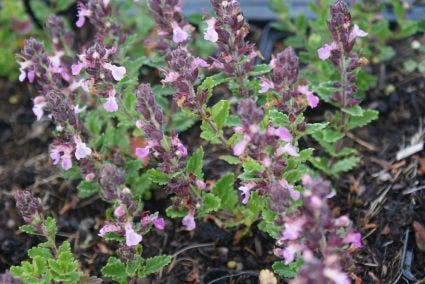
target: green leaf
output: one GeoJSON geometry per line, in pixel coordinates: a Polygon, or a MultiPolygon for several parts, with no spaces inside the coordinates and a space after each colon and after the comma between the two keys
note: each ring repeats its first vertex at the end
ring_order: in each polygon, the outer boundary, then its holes
{"type": "Polygon", "coordinates": [[[145,277],[149,275],[157,272],[167,265],[171,262],[172,258],[170,255],[161,255],[150,258],[147,259],[145,264],[142,268],[139,276],[141,277],[145,277]]]}
{"type": "Polygon", "coordinates": [[[355,105],[357,106],[354,106],[350,108],[343,108],[342,111],[351,115],[352,116],[357,116],[355,117],[362,116],[364,112],[364,111],[359,105],[355,105]]]}
{"type": "Polygon", "coordinates": [[[332,166],[331,170],[331,174],[335,176],[337,176],[339,173],[346,172],[352,169],[360,162],[360,158],[358,157],[347,157],[349,158],[345,158],[337,162],[332,166]]]}
{"type": "Polygon", "coordinates": [[[75,259],[71,251],[71,247],[69,241],[64,241],[58,249],[57,254],[57,259],[50,259],[48,260],[50,271],[54,280],[57,282],[73,283],[77,283],[78,280],[82,274],[78,271],[79,267],[78,263],[75,259]]]}
{"type": "Polygon", "coordinates": [[[199,213],[199,216],[202,217],[206,214],[213,211],[218,211],[216,210],[220,209],[221,202],[220,198],[211,193],[206,193],[203,197],[203,203],[199,213]]]}
{"type": "Polygon", "coordinates": [[[148,178],[154,183],[161,185],[165,185],[168,183],[169,179],[168,175],[158,169],[149,169],[147,172],[148,178]]]}
{"type": "Polygon", "coordinates": [[[295,278],[297,275],[299,270],[303,263],[303,261],[301,260],[296,260],[296,261],[289,264],[290,265],[286,265],[281,261],[276,261],[272,266],[273,269],[275,273],[276,273],[280,276],[286,278],[295,278]]]}
{"type": "Polygon", "coordinates": [[[49,248],[41,247],[34,247],[28,250],[28,256],[31,258],[35,258],[33,257],[39,256],[48,259],[48,258],[52,258],[52,256],[51,252],[49,248]]]}
{"type": "Polygon", "coordinates": [[[335,143],[336,142],[344,137],[344,134],[330,129],[325,129],[323,132],[323,139],[327,142],[331,143],[335,143]]]}
{"type": "Polygon", "coordinates": [[[382,48],[380,52],[379,57],[381,61],[386,61],[392,59],[395,55],[396,53],[394,49],[390,46],[386,46],[382,48]]]}
{"type": "Polygon", "coordinates": [[[256,65],[250,73],[251,76],[257,76],[268,73],[272,70],[272,67],[268,64],[258,64],[260,65],[256,65]]]}
{"type": "Polygon", "coordinates": [[[166,208],[166,215],[171,218],[181,218],[187,215],[187,213],[186,211],[182,211],[176,210],[171,206],[170,206],[166,208]]]}
{"type": "Polygon", "coordinates": [[[241,163],[240,159],[236,157],[229,155],[221,155],[220,157],[219,155],[219,159],[223,160],[225,161],[231,165],[236,165],[241,163]]]}
{"type": "Polygon", "coordinates": [[[212,120],[220,130],[221,127],[226,124],[229,114],[230,106],[230,102],[226,100],[221,100],[216,104],[212,107],[211,114],[211,118],[212,120]]]}
{"type": "Polygon", "coordinates": [[[377,119],[379,115],[379,112],[375,110],[370,109],[366,109],[363,113],[363,115],[361,116],[351,117],[348,124],[348,130],[353,129],[355,128],[364,126],[377,119]]]}
{"type": "Polygon", "coordinates": [[[199,87],[201,89],[206,89],[210,91],[210,93],[213,89],[214,88],[219,85],[229,81],[231,78],[223,73],[219,73],[205,78],[202,83],[199,87]]]}
{"type": "Polygon", "coordinates": [[[36,234],[36,232],[34,228],[30,225],[23,225],[18,228],[23,232],[27,233],[28,234],[36,234]]]}
{"type": "Polygon", "coordinates": [[[195,117],[192,115],[188,113],[183,111],[178,111],[180,112],[173,113],[172,116],[172,126],[173,130],[180,132],[182,132],[188,129],[194,125],[196,121],[195,117]]]}
{"type": "Polygon", "coordinates": [[[222,133],[222,130],[219,130],[219,132],[217,134],[204,120],[201,125],[201,129],[202,131],[200,137],[205,140],[210,142],[212,144],[220,144],[222,143],[219,137],[220,133],[222,133]]]}
{"type": "Polygon", "coordinates": [[[285,127],[289,125],[289,119],[287,115],[275,109],[271,109],[268,113],[268,117],[269,117],[271,123],[275,126],[281,126],[285,127]]]}
{"type": "Polygon", "coordinates": [[[316,132],[320,131],[326,128],[326,126],[330,123],[326,122],[324,123],[316,123],[308,124],[307,123],[306,134],[312,134],[316,132]]]}
{"type": "Polygon", "coordinates": [[[96,194],[99,193],[100,189],[100,187],[99,183],[95,182],[81,181],[79,185],[77,186],[78,192],[78,196],[81,198],[87,198],[96,194]]]}
{"type": "Polygon", "coordinates": [[[254,172],[262,172],[265,170],[264,166],[260,164],[260,163],[249,157],[244,161],[243,166],[243,167],[245,171],[254,172]]]}
{"type": "Polygon", "coordinates": [[[229,211],[233,211],[238,201],[238,197],[236,192],[234,188],[234,184],[235,178],[234,174],[227,174],[229,175],[224,176],[218,180],[212,190],[212,193],[220,198],[222,208],[229,210],[229,211]]]}
{"type": "Polygon", "coordinates": [[[126,267],[125,264],[118,259],[114,257],[110,257],[107,263],[101,270],[103,276],[111,279],[120,283],[127,283],[126,267]]]}
{"type": "Polygon", "coordinates": [[[140,257],[134,260],[129,261],[126,266],[126,274],[131,277],[135,276],[137,271],[142,265],[143,260],[140,257]]]}
{"type": "Polygon", "coordinates": [[[313,165],[316,168],[327,175],[332,175],[329,165],[329,161],[326,158],[322,157],[316,157],[310,160],[310,161],[313,165]]]}
{"type": "Polygon", "coordinates": [[[202,148],[203,147],[199,148],[188,158],[186,170],[187,173],[193,173],[199,179],[203,179],[203,170],[202,172],[204,153],[204,152],[202,148]]]}
{"type": "Polygon", "coordinates": [[[50,217],[47,217],[44,223],[44,225],[49,237],[52,238],[54,238],[56,236],[57,232],[56,220],[52,217],[48,216],[50,217]]]}

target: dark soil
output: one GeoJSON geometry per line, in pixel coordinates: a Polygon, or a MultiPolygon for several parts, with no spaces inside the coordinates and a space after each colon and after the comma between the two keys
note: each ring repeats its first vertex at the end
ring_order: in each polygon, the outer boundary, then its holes
{"type": "MultiPolygon", "coordinates": [[[[419,280],[425,278],[425,252],[420,252],[415,243],[412,224],[414,220],[425,225],[425,189],[413,190],[425,185],[425,169],[420,170],[420,161],[425,158],[424,150],[401,161],[395,161],[397,151],[408,145],[411,138],[424,130],[422,123],[425,112],[425,79],[419,74],[404,74],[399,61],[415,55],[408,53],[411,39],[400,43],[394,43],[398,54],[392,62],[372,67],[372,71],[379,76],[380,86],[368,92],[368,98],[364,105],[382,111],[379,120],[353,133],[350,141],[363,155],[363,162],[356,170],[333,182],[339,193],[332,203],[335,213],[349,214],[363,235],[364,247],[356,254],[356,269],[352,273],[364,282],[396,283],[400,281],[404,237],[408,229],[411,233],[407,248],[413,252],[412,274],[419,280]],[[385,90],[390,83],[395,87],[395,91],[386,94],[385,90]]],[[[114,250],[114,245],[101,241],[97,234],[108,205],[99,199],[77,200],[75,184],[62,179],[59,169],[53,166],[48,154],[48,145],[52,138],[50,134],[53,127],[47,121],[35,122],[31,109],[30,86],[0,80],[0,273],[25,259],[27,250],[42,240],[19,232],[18,228],[23,222],[15,208],[12,194],[18,189],[28,189],[41,199],[46,213],[54,216],[58,221],[60,236],[59,241],[69,239],[85,270],[93,275],[100,275],[100,269],[114,250]]],[[[260,269],[268,268],[275,259],[272,254],[273,241],[256,229],[238,243],[233,243],[237,232],[220,228],[212,219],[200,223],[196,231],[191,233],[182,230],[179,223],[168,221],[165,232],[149,234],[144,240],[146,257],[162,252],[176,255],[172,264],[162,272],[160,283],[205,283],[221,277],[225,279],[213,283],[240,283],[257,283],[257,274],[260,269]]],[[[222,174],[218,169],[225,170],[222,165],[207,165],[207,172],[210,179],[216,179],[222,174]]],[[[157,196],[145,206],[151,210],[163,210],[164,204],[161,196],[157,196]]],[[[194,134],[189,132],[182,138],[187,141],[193,141],[194,134]]]]}

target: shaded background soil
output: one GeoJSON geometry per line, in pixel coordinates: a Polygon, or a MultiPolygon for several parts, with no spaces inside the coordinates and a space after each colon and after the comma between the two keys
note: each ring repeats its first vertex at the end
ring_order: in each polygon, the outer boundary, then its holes
{"type": "MultiPolygon", "coordinates": [[[[362,164],[355,170],[333,182],[339,192],[332,202],[335,214],[349,214],[363,234],[364,247],[356,254],[356,270],[352,273],[365,283],[396,283],[400,281],[404,237],[408,229],[412,235],[407,246],[413,253],[412,272],[418,280],[425,278],[425,253],[419,250],[413,235],[412,222],[416,221],[425,224],[425,157],[424,150],[401,161],[395,159],[397,151],[409,145],[412,138],[423,139],[425,128],[422,123],[425,112],[425,81],[422,75],[417,73],[405,74],[401,67],[401,61],[408,57],[415,57],[409,47],[413,38],[405,41],[392,43],[398,53],[391,63],[371,67],[371,71],[379,76],[379,86],[369,92],[364,105],[381,111],[380,118],[368,126],[353,132],[349,141],[362,153],[362,164]],[[385,91],[390,83],[396,88],[391,92],[385,91]]],[[[69,239],[84,268],[93,275],[100,275],[100,269],[115,249],[113,245],[101,241],[97,234],[108,205],[99,199],[78,200],[74,183],[61,179],[61,173],[52,163],[48,155],[48,145],[52,138],[50,134],[53,127],[48,121],[35,122],[31,109],[32,105],[30,95],[35,93],[30,86],[0,80],[0,273],[24,259],[29,248],[42,240],[19,232],[18,228],[23,222],[16,210],[12,195],[16,190],[27,189],[41,199],[46,213],[54,216],[58,221],[60,235],[59,241],[69,239]]],[[[275,259],[272,255],[273,240],[255,229],[250,235],[235,244],[236,231],[223,230],[211,220],[202,221],[194,233],[183,231],[178,223],[167,220],[166,231],[149,234],[144,240],[146,256],[160,252],[175,254],[174,262],[158,276],[159,283],[198,283],[202,280],[206,283],[218,278],[229,276],[231,271],[242,274],[232,278],[233,283],[256,283],[259,269],[268,268],[275,259]]],[[[159,194],[146,204],[148,209],[163,211],[166,205],[159,194]]],[[[210,166],[206,171],[215,179],[221,175],[216,166],[210,166]]],[[[213,283],[230,283],[230,277],[213,283]]],[[[316,112],[310,115],[311,120],[319,119],[316,112]]],[[[190,141],[192,136],[190,131],[184,134],[190,141]]]]}

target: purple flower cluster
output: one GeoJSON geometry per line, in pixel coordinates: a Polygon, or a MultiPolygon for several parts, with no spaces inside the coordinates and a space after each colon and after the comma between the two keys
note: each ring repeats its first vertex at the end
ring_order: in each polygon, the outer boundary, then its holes
{"type": "MultiPolygon", "coordinates": [[[[228,75],[238,79],[240,82],[244,79],[252,69],[254,65],[254,59],[258,56],[254,45],[247,42],[246,37],[249,32],[249,27],[240,9],[240,3],[235,0],[211,0],[211,4],[216,14],[216,18],[210,18],[206,21],[208,26],[203,37],[209,41],[216,43],[218,45],[219,55],[214,61],[212,67],[223,71],[228,75]]],[[[244,96],[249,94],[240,94],[244,96]]]]}
{"type": "Polygon", "coordinates": [[[318,50],[318,55],[321,60],[330,60],[337,68],[341,75],[341,81],[336,85],[340,90],[334,93],[333,99],[343,108],[350,107],[358,104],[358,100],[352,96],[358,90],[355,84],[356,80],[356,68],[362,65],[367,64],[367,60],[358,56],[353,50],[354,45],[356,38],[367,36],[367,33],[360,29],[358,25],[351,23],[351,15],[346,3],[342,0],[337,0],[335,4],[331,5],[330,10],[330,18],[327,23],[329,29],[332,35],[333,42],[326,44],[318,50]]]}
{"type": "Polygon", "coordinates": [[[348,277],[343,271],[348,266],[350,258],[348,251],[350,244],[354,248],[361,248],[361,235],[353,231],[348,216],[342,216],[335,219],[326,201],[334,195],[331,191],[329,184],[320,178],[313,179],[309,176],[303,176],[303,185],[305,189],[302,195],[303,205],[296,211],[282,217],[284,224],[284,229],[281,234],[274,252],[277,256],[282,257],[285,263],[288,264],[294,261],[297,255],[303,256],[304,264],[298,277],[290,283],[311,283],[311,281],[317,281],[317,283],[325,283],[331,280],[340,284],[351,283],[348,277]]]}
{"type": "Polygon", "coordinates": [[[42,214],[42,209],[41,205],[37,199],[28,191],[20,190],[15,193],[14,196],[16,203],[16,207],[22,216],[25,222],[29,224],[38,225],[33,223],[41,222],[40,214],[42,214]]]}

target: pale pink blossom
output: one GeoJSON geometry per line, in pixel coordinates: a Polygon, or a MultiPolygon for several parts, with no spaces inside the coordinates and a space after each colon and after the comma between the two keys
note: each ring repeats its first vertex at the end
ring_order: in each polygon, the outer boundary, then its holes
{"type": "Polygon", "coordinates": [[[107,99],[105,103],[103,104],[103,108],[108,112],[116,112],[118,109],[118,105],[115,96],[110,95],[107,99]]]}
{"type": "Polygon", "coordinates": [[[165,78],[160,81],[163,83],[172,83],[179,79],[180,75],[179,73],[175,72],[171,72],[167,73],[165,78]]]}
{"type": "Polygon", "coordinates": [[[246,183],[238,188],[239,191],[241,191],[242,198],[242,204],[247,204],[249,200],[251,190],[257,185],[254,183],[246,183]]]}
{"type": "Polygon", "coordinates": [[[196,225],[193,213],[188,213],[182,220],[182,225],[186,227],[186,230],[190,231],[195,229],[196,227],[196,225]]]}
{"type": "Polygon", "coordinates": [[[75,156],[77,160],[83,159],[91,155],[92,151],[88,146],[79,139],[81,138],[76,138],[76,145],[75,156]]]}
{"type": "Polygon", "coordinates": [[[325,44],[320,48],[318,49],[318,53],[319,57],[321,60],[325,60],[327,59],[331,56],[331,52],[334,50],[338,49],[338,44],[334,42],[330,43],[332,44],[325,44]]]}
{"type": "Polygon", "coordinates": [[[241,156],[244,152],[247,146],[249,141],[246,139],[244,139],[236,143],[233,147],[233,154],[236,156],[241,156]]]}
{"type": "Polygon", "coordinates": [[[344,215],[342,216],[341,216],[334,221],[335,225],[336,226],[340,226],[347,227],[350,223],[350,218],[349,220],[348,216],[344,215]]]}
{"type": "Polygon", "coordinates": [[[78,105],[75,105],[74,108],[74,113],[77,114],[78,114],[86,110],[87,108],[87,106],[84,106],[80,108],[78,105]]]}
{"type": "Polygon", "coordinates": [[[349,39],[350,42],[354,41],[357,37],[364,37],[368,35],[368,33],[360,29],[358,25],[356,24],[355,24],[350,34],[349,39]]]}
{"type": "Polygon", "coordinates": [[[291,198],[295,200],[298,200],[301,196],[300,192],[298,191],[284,179],[281,179],[279,182],[279,183],[283,188],[287,189],[291,198]]]}
{"type": "Polygon", "coordinates": [[[215,29],[216,20],[215,18],[211,18],[206,21],[207,25],[207,28],[205,32],[204,33],[204,39],[206,40],[214,43],[218,41],[218,34],[215,29]]]}
{"type": "Polygon", "coordinates": [[[352,243],[356,248],[360,248],[362,247],[361,238],[361,234],[359,233],[349,233],[343,240],[344,243],[352,243]]]}
{"type": "Polygon", "coordinates": [[[298,88],[298,92],[305,95],[306,96],[308,105],[312,108],[318,107],[317,106],[319,102],[319,98],[316,96],[309,90],[307,85],[300,85],[298,88]]]}
{"type": "Polygon", "coordinates": [[[91,172],[92,173],[87,174],[84,179],[89,182],[93,181],[96,176],[95,173],[91,172]]]}
{"type": "Polygon", "coordinates": [[[135,232],[131,224],[130,223],[126,223],[125,226],[125,231],[126,245],[129,247],[137,245],[141,242],[143,238],[142,235],[139,234],[135,232]]]}
{"type": "Polygon", "coordinates": [[[193,66],[195,69],[200,67],[205,68],[211,67],[209,66],[211,65],[207,63],[204,59],[197,57],[194,59],[193,66]]]}
{"type": "Polygon", "coordinates": [[[103,66],[106,69],[110,71],[113,77],[116,81],[119,81],[123,79],[126,73],[126,68],[122,66],[118,66],[108,63],[104,63],[103,66]]]}
{"type": "Polygon", "coordinates": [[[85,17],[89,17],[92,15],[92,11],[87,8],[83,3],[80,2],[77,4],[78,8],[78,19],[76,23],[76,26],[80,28],[84,25],[85,21],[85,17]]]}
{"type": "Polygon", "coordinates": [[[114,216],[117,218],[119,218],[125,215],[126,214],[126,210],[125,205],[121,204],[116,208],[115,208],[114,212],[114,216]]]}
{"type": "Polygon", "coordinates": [[[188,154],[187,148],[183,145],[178,137],[174,135],[174,136],[171,137],[171,142],[173,146],[177,148],[176,154],[179,156],[184,157],[186,157],[188,154]]]}
{"type": "Polygon", "coordinates": [[[117,225],[113,223],[106,223],[100,230],[98,235],[101,237],[105,236],[105,234],[112,232],[117,232],[121,231],[121,228],[117,225]]]}
{"type": "Polygon", "coordinates": [[[36,115],[38,121],[39,120],[40,120],[44,114],[44,110],[43,109],[47,104],[46,99],[42,96],[38,96],[33,99],[33,102],[34,104],[32,110],[35,115],[36,115]]]}
{"type": "Polygon", "coordinates": [[[261,90],[260,88],[259,93],[265,93],[270,89],[274,89],[275,86],[274,86],[273,82],[269,80],[264,77],[260,77],[261,85],[261,90]]]}
{"type": "Polygon", "coordinates": [[[74,148],[69,145],[63,144],[59,144],[57,145],[53,145],[50,152],[50,156],[53,160],[53,164],[56,165],[60,162],[63,169],[65,170],[69,170],[72,166],[72,158],[71,160],[73,149],[74,148]]]}
{"type": "Polygon", "coordinates": [[[299,237],[304,225],[305,221],[303,218],[300,218],[296,220],[291,222],[285,223],[285,228],[282,234],[281,239],[281,240],[285,241],[286,240],[294,240],[298,238],[299,237]]]}
{"type": "Polygon", "coordinates": [[[291,141],[292,137],[288,129],[284,127],[281,127],[274,129],[274,134],[282,140],[286,142],[287,142],[291,141]]]}
{"type": "Polygon", "coordinates": [[[195,182],[197,187],[202,190],[204,190],[206,187],[206,185],[204,181],[200,180],[196,180],[196,182],[195,182]]]}
{"type": "Polygon", "coordinates": [[[347,274],[337,269],[331,268],[324,268],[323,272],[324,276],[325,276],[331,280],[336,284],[348,284],[352,283],[350,279],[347,275],[347,274]]]}
{"type": "Polygon", "coordinates": [[[286,145],[282,147],[282,146],[277,149],[274,156],[279,157],[286,153],[287,154],[291,156],[299,156],[299,154],[296,149],[292,144],[288,143],[286,145]]]}
{"type": "Polygon", "coordinates": [[[150,147],[148,146],[144,146],[146,147],[139,147],[135,148],[135,154],[139,159],[143,159],[149,156],[150,151],[150,147]]]}
{"type": "Polygon", "coordinates": [[[311,185],[313,182],[313,180],[311,176],[309,175],[303,175],[302,178],[302,182],[303,186],[306,186],[304,187],[311,185]]]}
{"type": "Polygon", "coordinates": [[[35,79],[35,72],[34,70],[30,70],[30,72],[29,70],[27,76],[30,83],[34,83],[33,82],[35,79]]]}
{"type": "Polygon", "coordinates": [[[156,229],[160,230],[164,230],[165,226],[165,220],[162,218],[156,218],[153,222],[154,225],[156,229]]]}
{"type": "Polygon", "coordinates": [[[173,34],[173,41],[176,43],[180,43],[185,41],[188,39],[189,35],[186,31],[179,26],[177,22],[172,22],[173,34]]]}
{"type": "Polygon", "coordinates": [[[283,253],[283,257],[285,260],[285,264],[287,265],[293,262],[295,258],[295,256],[298,251],[297,247],[294,245],[289,245],[284,249],[282,255],[283,253]]]}
{"type": "Polygon", "coordinates": [[[80,73],[84,66],[84,64],[80,62],[76,63],[78,64],[72,64],[71,67],[71,71],[72,75],[76,75],[80,74],[80,73]]]}

